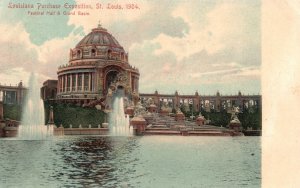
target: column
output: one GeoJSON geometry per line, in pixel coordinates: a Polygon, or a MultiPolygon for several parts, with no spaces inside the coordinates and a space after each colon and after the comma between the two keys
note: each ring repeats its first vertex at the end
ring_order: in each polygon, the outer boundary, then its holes
{"type": "Polygon", "coordinates": [[[63,92],[64,83],[63,80],[63,76],[60,76],[61,84],[60,89],[61,87],[61,92],[63,92]]]}
{"type": "Polygon", "coordinates": [[[3,94],[3,104],[7,103],[6,102],[6,91],[4,89],[3,94]]]}
{"type": "Polygon", "coordinates": [[[95,73],[93,73],[95,72],[91,73],[91,89],[94,93],[95,90],[94,87],[95,89],[95,73]]]}
{"type": "Polygon", "coordinates": [[[62,92],[64,92],[65,84],[65,80],[64,75],[61,76],[62,84],[62,92]]]}
{"type": "Polygon", "coordinates": [[[65,74],[64,76],[65,82],[65,92],[67,92],[67,76],[69,75],[65,74]]]}
{"type": "Polygon", "coordinates": [[[199,106],[200,100],[200,98],[198,92],[197,93],[196,91],[195,96],[193,99],[193,105],[195,112],[201,111],[200,110],[199,106]]]}
{"type": "Polygon", "coordinates": [[[58,75],[57,89],[57,93],[60,93],[60,79],[58,75]]]}
{"type": "Polygon", "coordinates": [[[1,89],[0,92],[0,102],[3,102],[4,93],[1,89]]]}
{"type": "Polygon", "coordinates": [[[89,81],[88,84],[89,82],[88,90],[91,91],[91,73],[89,73],[89,81]]]}
{"type": "Polygon", "coordinates": [[[63,78],[64,77],[60,76],[61,84],[60,88],[61,86],[61,92],[63,92],[63,88],[64,84],[63,82],[63,78]]]}
{"type": "Polygon", "coordinates": [[[60,90],[60,80],[58,75],[57,89],[57,94],[59,94],[60,90]]]}
{"type": "Polygon", "coordinates": [[[61,75],[60,77],[61,83],[60,88],[61,90],[61,94],[63,91],[63,80],[61,75]]]}
{"type": "MultiPolygon", "coordinates": [[[[3,104],[1,100],[0,102],[0,120],[3,120],[3,116],[4,118],[3,113],[3,104]]],[[[0,90],[0,92],[1,92],[1,91],[0,90]]]]}
{"type": "Polygon", "coordinates": [[[76,79],[75,86],[75,90],[77,93],[78,85],[78,73],[76,73],[76,79]]]}
{"type": "Polygon", "coordinates": [[[179,107],[178,102],[179,98],[178,100],[178,93],[176,90],[173,100],[173,107],[175,110],[179,107]]]}
{"type": "Polygon", "coordinates": [[[82,73],[82,92],[84,92],[84,73],[82,73]]]}
{"type": "Polygon", "coordinates": [[[72,81],[73,78],[71,77],[73,77],[72,74],[68,75],[70,76],[70,90],[72,93],[72,86],[73,88],[72,81]]]}
{"type": "Polygon", "coordinates": [[[131,84],[132,92],[136,91],[135,90],[135,77],[133,75],[131,79],[131,84]]]}
{"type": "Polygon", "coordinates": [[[92,73],[92,89],[94,93],[96,90],[96,85],[97,87],[96,82],[96,72],[92,73]]]}
{"type": "Polygon", "coordinates": [[[95,86],[94,82],[95,84],[95,78],[94,74],[96,73],[92,72],[91,73],[91,90],[93,93],[94,89],[94,84],[95,86]]]}
{"type": "Polygon", "coordinates": [[[154,103],[157,107],[159,110],[160,108],[160,103],[158,93],[156,90],[155,93],[153,97],[154,103]]]}

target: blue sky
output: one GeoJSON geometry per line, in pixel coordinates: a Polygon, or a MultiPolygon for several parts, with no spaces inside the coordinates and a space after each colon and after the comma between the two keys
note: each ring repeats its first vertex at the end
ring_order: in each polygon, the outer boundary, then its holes
{"type": "MultiPolygon", "coordinates": [[[[129,53],[129,62],[140,69],[140,92],[153,93],[156,89],[161,93],[174,93],[177,89],[180,93],[191,94],[197,91],[201,94],[213,94],[219,91],[224,94],[234,94],[240,91],[246,94],[260,93],[261,87],[260,81],[261,65],[260,1],[200,1],[196,0],[192,1],[136,1],[140,9],[136,10],[89,10],[90,16],[27,16],[27,10],[21,9],[11,9],[7,8],[9,2],[17,3],[30,2],[25,0],[17,0],[11,1],[5,0],[0,2],[0,44],[1,65],[0,72],[0,83],[15,84],[22,80],[26,83],[30,72],[34,70],[39,73],[40,81],[47,79],[55,79],[57,67],[68,62],[69,49],[74,47],[84,35],[97,25],[99,20],[129,53]]],[[[112,3],[120,3],[124,5],[124,1],[70,0],[51,0],[36,1],[31,1],[34,5],[38,2],[47,4],[82,3],[95,5],[98,1],[103,4],[112,3]]],[[[62,7],[61,12],[66,11],[62,7]]]]}

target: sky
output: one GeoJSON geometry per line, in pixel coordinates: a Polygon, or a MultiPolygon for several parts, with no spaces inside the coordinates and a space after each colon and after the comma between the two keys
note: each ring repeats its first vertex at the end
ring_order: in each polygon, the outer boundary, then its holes
{"type": "MultiPolygon", "coordinates": [[[[30,73],[34,71],[38,74],[40,83],[48,79],[57,79],[56,73],[58,66],[68,63],[69,49],[73,48],[93,28],[97,27],[99,21],[119,42],[129,54],[129,63],[139,69],[140,73],[139,89],[141,93],[153,93],[156,89],[159,93],[172,94],[177,90],[181,94],[193,94],[197,91],[203,95],[214,94],[218,91],[222,94],[236,94],[239,90],[244,94],[256,94],[261,93],[261,41],[260,14],[261,2],[257,0],[225,0],[221,1],[215,0],[180,0],[176,1],[166,0],[154,1],[138,0],[134,1],[140,9],[129,10],[125,9],[121,10],[95,9],[96,3],[101,3],[105,8],[109,3],[125,5],[127,1],[83,0],[1,0],[0,5],[0,84],[15,85],[22,80],[26,86],[30,73]],[[86,16],[71,15],[37,16],[29,16],[26,12],[30,9],[14,9],[8,8],[9,2],[16,3],[30,3],[37,7],[37,3],[48,4],[90,4],[95,8],[88,11],[90,15],[86,16]]],[[[60,8],[61,14],[68,9],[60,8]]]]}

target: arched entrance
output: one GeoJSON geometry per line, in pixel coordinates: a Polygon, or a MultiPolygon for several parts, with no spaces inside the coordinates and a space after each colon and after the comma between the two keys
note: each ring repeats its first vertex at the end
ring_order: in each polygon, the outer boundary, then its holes
{"type": "Polygon", "coordinates": [[[105,89],[107,90],[111,83],[116,79],[119,72],[115,70],[111,70],[113,71],[109,71],[106,76],[105,89]]]}

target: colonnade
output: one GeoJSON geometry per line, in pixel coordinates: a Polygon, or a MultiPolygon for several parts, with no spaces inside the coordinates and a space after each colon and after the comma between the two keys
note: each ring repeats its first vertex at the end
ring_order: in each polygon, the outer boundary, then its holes
{"type": "Polygon", "coordinates": [[[58,82],[59,90],[57,90],[61,93],[72,92],[91,92],[95,91],[94,82],[95,84],[94,78],[95,80],[95,73],[93,72],[84,72],[82,73],[69,73],[61,75],[58,78],[58,82]]]}
{"type": "Polygon", "coordinates": [[[25,88],[21,87],[7,86],[2,87],[0,84],[0,102],[3,102],[5,104],[22,104],[24,96],[24,92],[25,88]]]}
{"type": "Polygon", "coordinates": [[[150,98],[156,106],[160,109],[163,104],[166,103],[168,107],[177,109],[176,108],[184,106],[190,107],[190,104],[195,111],[203,110],[207,111],[214,110],[218,111],[231,109],[234,106],[238,107],[242,110],[254,107],[255,108],[261,108],[261,96],[257,95],[249,96],[242,95],[230,96],[204,96],[194,95],[196,96],[188,95],[162,95],[140,94],[140,96],[142,103],[146,103],[150,98]]]}

